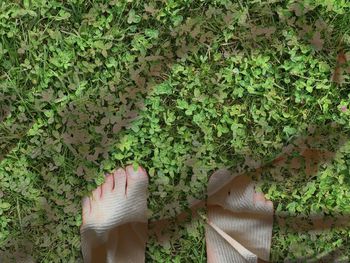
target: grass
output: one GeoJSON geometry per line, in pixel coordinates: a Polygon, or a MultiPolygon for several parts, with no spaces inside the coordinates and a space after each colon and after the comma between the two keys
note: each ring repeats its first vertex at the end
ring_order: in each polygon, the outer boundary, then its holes
{"type": "MultiPolygon", "coordinates": [[[[331,161],[320,164],[317,172],[312,174],[284,172],[277,177],[272,168],[263,172],[260,179],[261,188],[274,203],[276,211],[271,258],[273,262],[317,260],[328,257],[349,260],[349,227],[329,228],[323,231],[293,229],[293,220],[315,214],[329,217],[350,214],[349,159],[350,149],[348,141],[350,108],[349,78],[345,71],[341,85],[330,81],[337,64],[337,54],[349,52],[350,37],[348,27],[350,20],[350,5],[345,1],[310,0],[299,3],[292,1],[235,1],[215,0],[210,2],[181,0],[161,2],[127,1],[57,1],[25,0],[0,2],[0,254],[5,262],[16,262],[21,258],[31,257],[36,262],[81,262],[79,231],[81,220],[80,199],[103,181],[103,173],[132,162],[142,164],[150,173],[149,207],[152,220],[174,215],[187,207],[188,197],[203,197],[209,176],[216,170],[225,167],[233,170],[252,171],[259,164],[268,163],[281,153],[286,145],[293,143],[316,127],[316,134],[322,134],[326,139],[315,147],[337,152],[331,161]],[[340,147],[338,141],[340,137],[346,138],[340,147]]],[[[206,262],[203,223],[195,220],[191,225],[173,226],[170,241],[159,244],[152,239],[147,248],[147,262],[206,262]]]]}

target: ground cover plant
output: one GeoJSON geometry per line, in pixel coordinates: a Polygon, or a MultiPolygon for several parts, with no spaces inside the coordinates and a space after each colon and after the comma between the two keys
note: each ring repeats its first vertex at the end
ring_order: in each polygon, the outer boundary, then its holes
{"type": "MultiPolygon", "coordinates": [[[[4,262],[19,262],[24,259],[35,262],[81,262],[79,228],[81,221],[80,200],[103,181],[103,173],[132,162],[143,165],[149,171],[150,185],[149,211],[151,220],[174,216],[187,208],[189,197],[203,198],[209,176],[218,169],[227,168],[234,172],[246,172],[255,175],[258,168],[260,187],[274,203],[276,211],[271,258],[273,262],[349,260],[349,225],[333,226],[321,223],[319,228],[301,221],[295,229],[295,222],[311,215],[327,218],[346,218],[350,212],[349,167],[350,90],[349,85],[350,3],[342,0],[279,1],[275,0],[247,1],[220,0],[206,1],[173,0],[169,1],[34,0],[6,1],[0,2],[0,256],[4,262]],[[274,162],[282,152],[296,158],[301,153],[290,151],[289,145],[305,145],[329,153],[326,161],[312,153],[312,164],[302,163],[304,169],[291,162],[291,170],[274,162]],[[273,167],[259,170],[263,166],[272,162],[273,167]],[[315,139],[305,143],[307,136],[315,139]]],[[[197,220],[187,225],[173,226],[166,239],[161,242],[151,238],[147,248],[147,262],[206,262],[203,221],[197,220]]]]}

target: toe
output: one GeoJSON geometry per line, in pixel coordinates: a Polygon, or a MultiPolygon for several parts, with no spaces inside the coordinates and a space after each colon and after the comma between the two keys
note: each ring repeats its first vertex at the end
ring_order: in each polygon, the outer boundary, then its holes
{"type": "Polygon", "coordinates": [[[260,192],[259,193],[255,192],[253,198],[254,202],[256,205],[260,204],[264,206],[264,207],[268,207],[269,209],[273,209],[273,202],[269,200],[266,199],[264,194],[260,192]]]}
{"type": "Polygon", "coordinates": [[[86,221],[86,219],[89,214],[90,214],[91,210],[90,198],[88,197],[84,197],[82,200],[82,217],[83,225],[86,221]]]}
{"type": "Polygon", "coordinates": [[[234,177],[230,171],[226,169],[219,169],[210,176],[208,184],[207,192],[208,196],[212,196],[214,194],[225,185],[227,185],[228,182],[232,181],[234,177]]]}
{"type": "Polygon", "coordinates": [[[92,196],[93,200],[99,200],[102,194],[102,186],[97,187],[94,191],[93,189],[92,196]]]}
{"type": "Polygon", "coordinates": [[[266,201],[265,197],[263,193],[260,192],[256,193],[258,192],[254,193],[254,198],[253,198],[255,203],[259,202],[264,203],[266,201]]]}
{"type": "Polygon", "coordinates": [[[137,170],[134,170],[134,167],[131,165],[130,165],[126,167],[126,172],[128,181],[129,179],[136,180],[142,180],[147,178],[147,174],[144,168],[140,166],[139,165],[137,170]]]}
{"type": "Polygon", "coordinates": [[[105,193],[109,192],[113,190],[115,186],[114,176],[113,174],[109,174],[105,177],[105,181],[103,185],[102,186],[102,196],[103,194],[104,193],[105,193]]]}
{"type": "Polygon", "coordinates": [[[124,191],[125,193],[126,181],[126,171],[124,169],[120,168],[113,173],[115,185],[114,189],[116,189],[116,191],[124,191]]]}
{"type": "Polygon", "coordinates": [[[268,200],[266,203],[266,204],[269,208],[273,209],[273,206],[274,208],[273,202],[268,200]]]}
{"type": "Polygon", "coordinates": [[[143,168],[139,166],[137,170],[134,170],[133,166],[131,165],[126,167],[127,181],[126,194],[129,196],[133,194],[144,196],[141,193],[147,194],[148,181],[148,177],[146,172],[143,168]]]}

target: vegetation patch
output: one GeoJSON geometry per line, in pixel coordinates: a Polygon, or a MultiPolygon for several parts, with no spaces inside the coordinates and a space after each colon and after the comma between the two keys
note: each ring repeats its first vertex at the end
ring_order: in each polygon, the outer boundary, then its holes
{"type": "MultiPolygon", "coordinates": [[[[39,262],[81,262],[79,227],[81,223],[81,199],[104,180],[104,173],[133,162],[145,166],[150,178],[148,206],[152,220],[176,215],[188,207],[188,198],[204,198],[209,176],[217,169],[228,168],[234,172],[250,173],[254,178],[262,165],[266,167],[258,177],[260,187],[274,203],[276,209],[271,257],[272,262],[291,262],[313,260],[349,260],[349,225],[323,224],[321,229],[306,225],[313,218],[346,218],[350,212],[349,170],[350,88],[349,84],[350,4],[344,0],[277,1],[273,0],[249,1],[220,0],[206,1],[171,0],[167,1],[39,0],[5,1],[0,2],[0,256],[4,262],[18,262],[23,259],[39,262]],[[302,161],[280,166],[273,162],[285,152],[292,161],[299,156],[311,158],[312,163],[302,161]],[[325,159],[315,157],[316,151],[306,156],[305,148],[333,153],[325,159]],[[293,228],[293,223],[300,219],[300,228],[293,228]],[[295,152],[289,150],[290,144],[298,148],[295,152]]],[[[198,219],[190,224],[175,226],[168,241],[158,243],[152,237],[147,248],[147,262],[206,262],[203,222],[198,219]]]]}

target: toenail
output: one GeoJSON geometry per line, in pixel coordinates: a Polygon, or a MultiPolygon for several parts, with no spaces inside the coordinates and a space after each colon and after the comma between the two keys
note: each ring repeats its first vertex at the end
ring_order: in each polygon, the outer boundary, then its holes
{"type": "Polygon", "coordinates": [[[267,201],[267,205],[272,208],[274,207],[274,205],[272,201],[267,201]]]}
{"type": "Polygon", "coordinates": [[[139,172],[140,170],[139,169],[135,171],[133,166],[131,165],[127,167],[127,171],[129,176],[132,178],[139,178],[140,176],[140,172],[139,172]]]}
{"type": "Polygon", "coordinates": [[[145,168],[141,166],[140,167],[142,171],[142,172],[146,174],[147,173],[145,168]]]}

